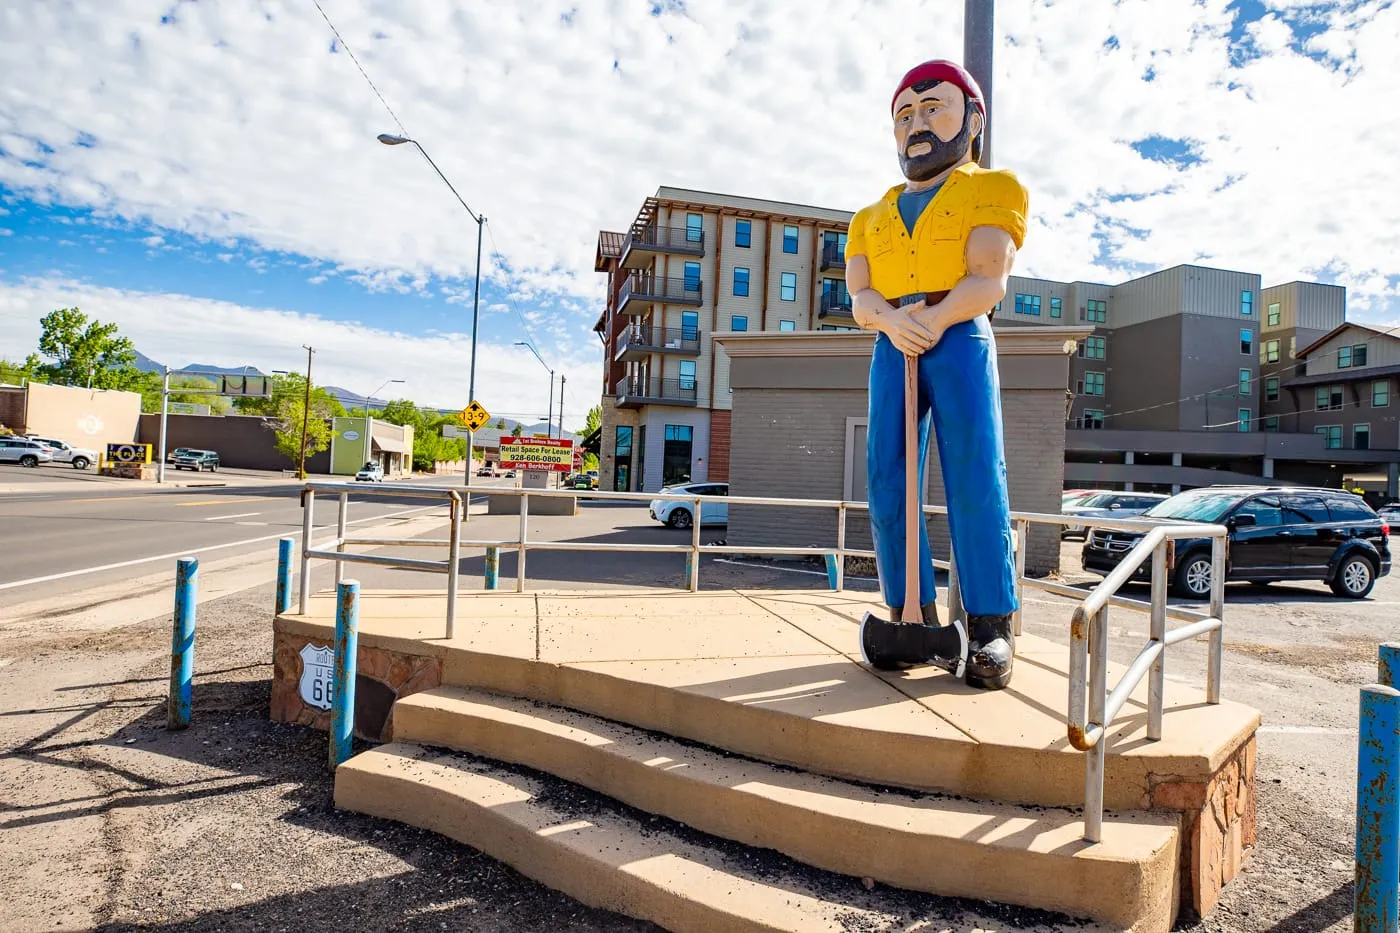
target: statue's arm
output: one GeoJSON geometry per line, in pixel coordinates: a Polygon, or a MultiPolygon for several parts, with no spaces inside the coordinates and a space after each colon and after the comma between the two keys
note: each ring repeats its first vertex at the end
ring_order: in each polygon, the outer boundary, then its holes
{"type": "Polygon", "coordinates": [[[918,320],[906,310],[893,306],[872,286],[869,264],[866,255],[847,252],[846,285],[852,299],[852,310],[855,321],[860,328],[884,332],[898,350],[907,355],[918,355],[935,342],[934,336],[925,323],[918,320]]]}
{"type": "Polygon", "coordinates": [[[974,319],[988,312],[1005,297],[1017,247],[1010,233],[1000,227],[979,225],[970,231],[966,251],[967,275],[938,303],[915,312],[914,316],[935,335],[935,344],[945,330],[955,324],[974,319]]]}

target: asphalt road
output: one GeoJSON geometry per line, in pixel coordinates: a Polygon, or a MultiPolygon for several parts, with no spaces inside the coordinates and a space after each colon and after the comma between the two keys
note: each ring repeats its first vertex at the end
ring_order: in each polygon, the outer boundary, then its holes
{"type": "MultiPolygon", "coordinates": [[[[275,538],[301,534],[300,486],[295,481],[163,490],[109,482],[75,488],[70,484],[32,487],[45,490],[0,496],[0,534],[5,542],[0,567],[0,607],[38,596],[56,595],[150,571],[152,564],[188,555],[232,556],[262,551],[273,554],[275,538]]],[[[443,506],[418,499],[389,496],[371,501],[354,500],[349,518],[353,524],[367,524],[396,515],[443,511],[443,506]]],[[[315,513],[317,529],[335,529],[336,507],[322,498],[315,513]]],[[[459,477],[415,479],[415,485],[460,485],[459,477]]],[[[480,485],[501,485],[509,480],[473,480],[480,485]]],[[[392,493],[393,483],[377,486],[375,490],[392,493]]]]}

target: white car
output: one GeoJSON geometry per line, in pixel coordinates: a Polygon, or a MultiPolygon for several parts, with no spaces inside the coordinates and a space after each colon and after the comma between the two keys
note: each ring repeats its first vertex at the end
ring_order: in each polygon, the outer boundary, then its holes
{"type": "MultiPolygon", "coordinates": [[[[1062,506],[1063,515],[1087,518],[1131,518],[1141,514],[1169,497],[1165,494],[1151,493],[1117,492],[1110,491],[1093,494],[1070,505],[1062,506]]],[[[1062,539],[1077,536],[1083,539],[1087,538],[1088,530],[1086,525],[1065,525],[1062,529],[1062,539]]]]}
{"type": "Polygon", "coordinates": [[[53,463],[67,463],[80,470],[84,470],[98,460],[97,454],[94,450],[74,447],[60,440],[32,435],[27,435],[29,440],[36,441],[51,450],[53,463]]]}
{"type": "MultiPolygon", "coordinates": [[[[693,509],[694,503],[682,501],[654,500],[650,504],[650,514],[652,518],[673,528],[686,529],[691,528],[694,521],[693,509]]],[[[663,494],[691,494],[708,497],[722,497],[728,495],[728,484],[699,482],[664,487],[659,491],[663,494]]],[[[701,502],[701,525],[728,525],[728,502],[722,501],[701,502]]]]}
{"type": "Polygon", "coordinates": [[[356,481],[379,482],[384,482],[384,474],[382,465],[376,462],[368,462],[356,473],[356,481]]]}
{"type": "Polygon", "coordinates": [[[10,436],[0,436],[0,463],[16,463],[25,467],[33,468],[53,460],[53,452],[39,442],[24,437],[10,436]]]}

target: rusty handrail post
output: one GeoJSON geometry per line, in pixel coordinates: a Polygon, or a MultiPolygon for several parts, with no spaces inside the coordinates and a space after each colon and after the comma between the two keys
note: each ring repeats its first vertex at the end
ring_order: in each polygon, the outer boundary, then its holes
{"type": "Polygon", "coordinates": [[[310,570],[311,560],[309,553],[313,548],[312,536],[314,531],[314,511],[315,489],[308,487],[303,489],[302,497],[303,515],[302,554],[299,579],[299,614],[304,616],[308,613],[310,590],[310,570]]]}
{"type": "Polygon", "coordinates": [[[447,573],[448,579],[445,636],[449,640],[454,638],[460,568],[460,550],[461,528],[465,506],[462,495],[453,489],[449,501],[450,522],[447,573]]]}
{"type": "Polygon", "coordinates": [[[701,499],[698,497],[693,500],[694,512],[694,518],[692,524],[692,537],[687,572],[687,584],[689,592],[698,592],[699,584],[700,542],[701,518],[701,499]]]}
{"type": "MultiPolygon", "coordinates": [[[[336,548],[337,552],[344,552],[347,525],[348,505],[349,492],[342,492],[339,496],[337,520],[337,541],[336,548]]],[[[335,564],[335,581],[338,585],[344,578],[344,562],[337,560],[335,564]]]]}
{"type": "Polygon", "coordinates": [[[527,528],[529,496],[528,492],[521,495],[520,500],[519,527],[519,542],[517,572],[517,583],[516,592],[525,593],[526,572],[527,528]]]}
{"type": "Polygon", "coordinates": [[[1021,635],[1023,610],[1022,606],[1023,594],[1022,582],[1025,576],[1026,555],[1029,533],[1029,521],[1025,519],[1020,519],[1015,522],[1016,532],[1016,548],[1014,560],[1015,572],[1015,593],[1017,607],[1013,615],[1013,634],[1021,635]]]}

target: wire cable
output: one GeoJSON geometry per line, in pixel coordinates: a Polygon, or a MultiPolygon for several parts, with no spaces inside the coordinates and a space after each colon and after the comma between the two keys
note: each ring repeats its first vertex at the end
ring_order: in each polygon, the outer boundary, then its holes
{"type": "Polygon", "coordinates": [[[340,34],[318,0],[311,0],[334,35],[340,47],[344,49],[403,135],[408,138],[410,135],[389,104],[367,73],[349,45],[340,34]]]}

